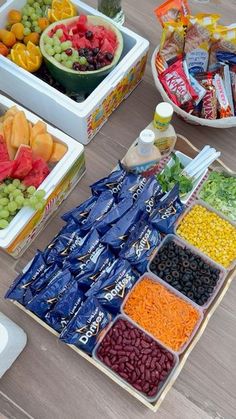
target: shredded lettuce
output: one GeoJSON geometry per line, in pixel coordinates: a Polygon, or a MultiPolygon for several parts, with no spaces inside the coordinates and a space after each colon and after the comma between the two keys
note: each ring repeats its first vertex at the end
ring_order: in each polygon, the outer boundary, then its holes
{"type": "Polygon", "coordinates": [[[207,180],[204,184],[202,189],[200,193],[200,198],[217,210],[221,212],[231,219],[232,221],[236,221],[236,177],[231,176],[227,174],[218,172],[217,171],[211,173],[207,180]]]}

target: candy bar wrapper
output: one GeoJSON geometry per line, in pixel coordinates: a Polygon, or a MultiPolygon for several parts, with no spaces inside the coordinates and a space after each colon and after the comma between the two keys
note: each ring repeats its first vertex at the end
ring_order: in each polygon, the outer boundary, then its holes
{"type": "Polygon", "coordinates": [[[209,59],[209,63],[208,67],[209,71],[211,71],[216,70],[219,66],[219,61],[217,57],[217,53],[220,52],[220,53],[225,52],[232,53],[236,54],[236,27],[234,28],[227,27],[219,25],[217,25],[215,30],[212,36],[210,51],[209,59]]]}
{"type": "Polygon", "coordinates": [[[186,61],[184,59],[183,63],[183,67],[186,75],[191,85],[195,91],[198,96],[198,97],[195,101],[195,107],[200,103],[206,93],[206,88],[205,90],[198,81],[191,75],[190,75],[188,70],[186,61]]]}
{"type": "Polygon", "coordinates": [[[178,60],[173,64],[159,76],[159,78],[163,86],[171,100],[178,106],[190,112],[193,109],[195,101],[198,99],[198,96],[188,80],[186,75],[184,71],[183,64],[182,60],[178,60]]]}
{"type": "Polygon", "coordinates": [[[234,106],[232,90],[231,77],[229,67],[229,65],[224,63],[220,63],[220,66],[219,73],[221,76],[223,80],[224,86],[229,103],[232,115],[234,115],[234,106]]]}
{"type": "Polygon", "coordinates": [[[236,65],[234,65],[230,67],[231,84],[232,88],[232,92],[234,107],[234,113],[236,116],[236,65]]]}
{"type": "Polygon", "coordinates": [[[215,86],[217,99],[218,100],[219,114],[220,118],[223,118],[233,116],[226,93],[222,77],[218,74],[214,75],[213,84],[215,86]]]}
{"type": "Polygon", "coordinates": [[[159,53],[159,62],[157,58],[156,62],[158,65],[157,69],[160,74],[160,67],[159,63],[163,64],[163,72],[168,66],[168,62],[183,53],[184,45],[184,39],[185,31],[184,26],[182,21],[173,23],[168,22],[164,24],[164,28],[162,34],[159,53]]]}
{"type": "Polygon", "coordinates": [[[211,120],[217,119],[217,103],[216,90],[214,85],[213,84],[213,78],[214,74],[210,72],[206,72],[204,73],[199,73],[199,74],[195,76],[202,86],[206,89],[206,93],[202,101],[201,117],[205,119],[213,119],[211,120]]]}
{"type": "Polygon", "coordinates": [[[187,0],[167,0],[162,4],[155,9],[154,12],[163,27],[166,22],[176,22],[184,18],[187,22],[187,17],[190,13],[190,11],[187,0]]]}
{"type": "Polygon", "coordinates": [[[225,64],[231,65],[235,65],[236,63],[236,53],[224,52],[225,51],[220,51],[216,53],[217,60],[220,62],[227,63],[225,64]]]}
{"type": "Polygon", "coordinates": [[[186,59],[189,72],[193,75],[200,72],[205,72],[208,66],[209,54],[210,42],[215,25],[220,16],[212,14],[199,14],[194,17],[191,17],[189,23],[186,33],[185,40],[185,46],[184,51],[186,55],[186,59]]]}

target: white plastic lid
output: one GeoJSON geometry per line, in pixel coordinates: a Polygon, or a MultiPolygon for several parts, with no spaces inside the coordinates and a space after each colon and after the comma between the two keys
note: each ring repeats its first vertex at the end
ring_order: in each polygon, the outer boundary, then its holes
{"type": "Polygon", "coordinates": [[[174,111],[172,105],[170,103],[166,102],[160,102],[156,107],[156,113],[162,117],[163,118],[171,118],[173,114],[174,111]]]}
{"type": "Polygon", "coordinates": [[[138,144],[139,153],[142,154],[149,154],[151,151],[154,144],[155,139],[155,135],[153,131],[149,129],[144,129],[140,134],[138,144]]]}

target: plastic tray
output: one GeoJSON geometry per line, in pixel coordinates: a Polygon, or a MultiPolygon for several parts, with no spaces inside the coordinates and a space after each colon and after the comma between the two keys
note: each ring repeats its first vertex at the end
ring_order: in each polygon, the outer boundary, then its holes
{"type": "Polygon", "coordinates": [[[120,380],[131,389],[136,391],[150,403],[154,403],[160,396],[165,387],[166,387],[174,374],[179,362],[179,359],[176,353],[170,349],[151,335],[146,331],[144,330],[134,322],[127,315],[121,314],[123,315],[118,315],[106,330],[105,334],[102,337],[98,342],[93,351],[92,355],[96,362],[98,363],[111,372],[114,376],[120,380]],[[145,334],[149,336],[155,341],[164,349],[171,353],[174,357],[175,362],[173,367],[169,374],[166,377],[165,381],[162,382],[156,396],[152,397],[145,396],[145,394],[137,390],[130,384],[118,374],[117,374],[97,357],[97,351],[102,341],[110,330],[120,318],[128,321],[133,324],[136,328],[145,332],[145,334]]]}
{"type": "MultiPolygon", "coordinates": [[[[114,69],[83,102],[78,103],[41,80],[18,66],[5,57],[0,56],[0,66],[1,70],[0,85],[0,89],[7,94],[27,107],[83,144],[88,144],[113,112],[126,97],[130,94],[143,78],[147,60],[147,55],[149,47],[149,42],[145,39],[128,29],[115,23],[111,19],[107,18],[120,29],[124,42],[124,49],[120,60],[118,64],[114,69]]],[[[12,9],[19,9],[25,4],[25,0],[9,0],[0,7],[0,27],[5,27],[8,12],[12,9]]],[[[73,0],[73,3],[78,7],[79,13],[105,17],[101,13],[79,0],[73,0]]]]}
{"type": "MultiPolygon", "coordinates": [[[[197,310],[199,314],[199,319],[194,328],[190,337],[186,342],[178,351],[175,351],[171,348],[170,348],[160,340],[159,341],[160,343],[173,352],[177,353],[179,355],[184,352],[186,348],[187,348],[197,332],[203,320],[203,310],[195,303],[188,298],[186,297],[177,290],[170,286],[164,281],[160,278],[152,273],[148,272],[145,272],[135,284],[131,291],[128,293],[122,304],[121,309],[121,313],[133,321],[134,324],[139,326],[139,328],[143,330],[145,332],[151,334],[143,328],[137,323],[128,315],[125,313],[124,308],[127,301],[129,297],[137,285],[145,278],[149,278],[156,282],[157,282],[162,285],[166,288],[173,294],[177,297],[185,301],[197,310]]],[[[155,340],[157,338],[151,335],[155,340]]]]}
{"type": "MultiPolygon", "coordinates": [[[[40,189],[44,189],[46,193],[45,199],[47,200],[46,207],[42,210],[36,211],[30,208],[25,208],[21,209],[11,222],[8,227],[0,231],[0,248],[14,257],[19,257],[26,249],[43,227],[49,218],[77,183],[85,172],[85,168],[84,147],[76,141],[60,131],[47,124],[47,130],[57,141],[61,142],[67,146],[67,151],[63,158],[58,162],[54,168],[40,186],[40,189]]],[[[28,121],[35,123],[41,119],[14,102],[0,94],[0,115],[12,106],[17,105],[18,109],[24,111],[28,121]]]]}
{"type": "MultiPolygon", "coordinates": [[[[186,248],[190,250],[197,256],[201,257],[204,262],[212,267],[220,270],[220,274],[218,282],[215,287],[214,291],[205,304],[201,306],[186,296],[186,297],[190,302],[194,302],[200,309],[205,310],[209,307],[217,295],[221,288],[224,283],[225,278],[228,272],[220,265],[219,265],[204,254],[189,244],[184,241],[178,236],[172,234],[168,234],[164,239],[157,248],[155,252],[152,256],[148,264],[148,271],[155,275],[152,271],[150,267],[151,264],[156,255],[163,246],[171,241],[173,241],[182,248],[186,248]]],[[[167,283],[165,281],[162,277],[161,279],[167,284],[168,284],[171,289],[175,289],[174,287],[167,283]]],[[[183,294],[179,291],[182,296],[183,294]]]]}
{"type": "MultiPolygon", "coordinates": [[[[188,245],[190,245],[196,250],[201,252],[201,250],[191,244],[177,233],[178,228],[186,214],[191,211],[191,210],[195,205],[199,205],[218,215],[221,218],[227,221],[228,222],[236,229],[236,223],[229,219],[221,213],[213,208],[205,202],[199,199],[198,199],[188,207],[187,208],[180,216],[176,222],[175,227],[175,234],[179,237],[180,237],[182,241],[188,245]]],[[[220,264],[217,264],[227,271],[231,271],[236,265],[236,258],[227,268],[220,264]]],[[[205,257],[206,256],[215,263],[218,263],[215,261],[211,258],[203,253],[205,257]]]]}
{"type": "MultiPolygon", "coordinates": [[[[198,177],[198,179],[193,182],[193,186],[192,190],[183,197],[181,199],[182,203],[187,204],[187,203],[195,192],[199,186],[206,175],[208,170],[206,169],[202,174],[202,175],[198,177]]],[[[193,159],[188,156],[185,154],[179,151],[174,151],[174,154],[178,157],[180,161],[183,165],[185,168],[193,159]]],[[[167,166],[172,167],[172,166],[174,163],[173,158],[170,158],[170,159],[166,165],[167,166]]]]}

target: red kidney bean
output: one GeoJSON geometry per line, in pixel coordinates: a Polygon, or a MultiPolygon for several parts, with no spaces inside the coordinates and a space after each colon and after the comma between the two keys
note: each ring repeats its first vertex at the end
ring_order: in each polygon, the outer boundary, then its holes
{"type": "MultiPolygon", "coordinates": [[[[115,353],[119,356],[125,356],[126,355],[126,351],[122,350],[118,351],[115,351],[115,353]]],[[[111,348],[110,353],[112,350],[111,348]]]]}
{"type": "Polygon", "coordinates": [[[119,364],[119,371],[123,372],[125,368],[125,364],[124,363],[120,363],[122,364],[119,364]]]}
{"type": "Polygon", "coordinates": [[[136,383],[134,383],[133,386],[134,387],[139,391],[142,391],[143,390],[140,384],[136,383]]]}
{"type": "Polygon", "coordinates": [[[120,345],[115,345],[114,348],[116,351],[122,350],[124,348],[120,345]]]}
{"type": "Polygon", "coordinates": [[[129,358],[126,356],[121,357],[118,361],[120,363],[118,364],[123,363],[127,362],[129,358]]]}
{"type": "Polygon", "coordinates": [[[104,361],[110,368],[111,364],[111,363],[108,357],[109,356],[105,356],[104,361]]]}
{"type": "Polygon", "coordinates": [[[132,339],[136,339],[136,335],[134,331],[135,330],[131,330],[130,335],[132,339]]]}
{"type": "Polygon", "coordinates": [[[141,340],[141,346],[144,348],[149,348],[150,344],[144,340],[141,340]]]}
{"type": "Polygon", "coordinates": [[[171,364],[168,360],[166,364],[166,369],[169,370],[171,369],[171,364]]]}
{"type": "Polygon", "coordinates": [[[152,388],[153,389],[149,391],[148,394],[149,397],[152,397],[156,395],[158,388],[159,387],[155,386],[152,388]]]}
{"type": "Polygon", "coordinates": [[[148,356],[144,354],[142,357],[142,361],[144,365],[146,361],[148,356]]]}
{"type": "Polygon", "coordinates": [[[174,358],[172,353],[168,352],[166,352],[166,355],[170,361],[173,361],[174,358]]]}
{"type": "Polygon", "coordinates": [[[135,346],[138,347],[140,346],[140,338],[138,337],[135,343],[135,346]]]}
{"type": "Polygon", "coordinates": [[[117,344],[120,345],[121,345],[121,344],[123,340],[121,335],[120,334],[117,340],[117,344]]]}
{"type": "Polygon", "coordinates": [[[129,375],[128,374],[124,372],[120,372],[120,376],[123,378],[128,379],[129,377],[129,375]]]}
{"type": "Polygon", "coordinates": [[[146,381],[150,381],[151,373],[150,375],[150,370],[148,369],[146,369],[145,375],[146,381]]]}
{"type": "Polygon", "coordinates": [[[162,354],[160,359],[159,362],[161,366],[162,364],[162,367],[165,361],[165,356],[166,355],[162,354]]]}
{"type": "Polygon", "coordinates": [[[150,386],[149,382],[146,382],[143,387],[143,391],[146,393],[148,393],[150,386]]]}
{"type": "Polygon", "coordinates": [[[156,368],[158,372],[161,372],[162,371],[162,367],[161,366],[158,361],[157,363],[156,361],[156,368]]]}
{"type": "Polygon", "coordinates": [[[154,357],[151,362],[150,367],[152,369],[154,369],[156,365],[157,358],[155,357],[154,357]]]}
{"type": "Polygon", "coordinates": [[[152,349],[143,349],[142,348],[141,353],[145,354],[149,354],[152,353],[152,349]]]}
{"type": "Polygon", "coordinates": [[[135,371],[134,370],[131,377],[131,381],[134,382],[137,380],[137,375],[135,371]]]}
{"type": "Polygon", "coordinates": [[[141,373],[144,373],[145,369],[145,365],[144,367],[143,363],[140,367],[140,369],[141,373]]]}
{"type": "Polygon", "coordinates": [[[151,355],[150,357],[149,355],[145,364],[147,368],[150,368],[151,363],[152,359],[151,355]]]}
{"type": "Polygon", "coordinates": [[[134,370],[134,366],[128,362],[126,362],[126,364],[127,368],[131,370],[132,372],[134,370]]]}

